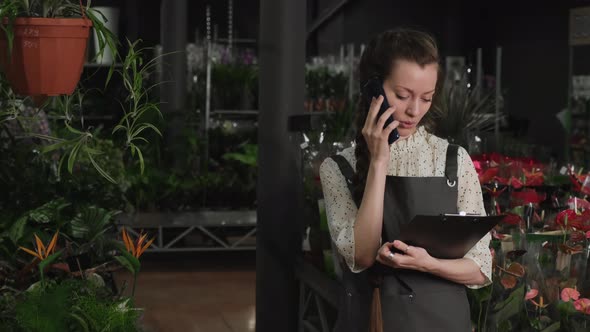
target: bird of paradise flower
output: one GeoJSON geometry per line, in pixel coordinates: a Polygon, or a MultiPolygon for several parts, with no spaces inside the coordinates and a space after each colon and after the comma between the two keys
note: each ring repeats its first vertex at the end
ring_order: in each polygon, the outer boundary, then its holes
{"type": "Polygon", "coordinates": [[[127,251],[131,253],[134,257],[139,258],[155,240],[155,237],[149,240],[144,244],[144,242],[147,238],[147,234],[142,234],[138,237],[136,242],[134,243],[131,238],[126,231],[124,227],[122,230],[122,237],[127,251]]]}
{"type": "Polygon", "coordinates": [[[155,240],[155,237],[146,241],[147,237],[147,234],[141,233],[135,241],[134,241],[128,233],[125,228],[122,228],[122,236],[124,247],[121,247],[122,256],[115,256],[116,259],[127,269],[133,274],[134,279],[132,291],[132,298],[135,292],[138,274],[141,266],[139,258],[155,240]]]}
{"type": "Polygon", "coordinates": [[[36,233],[34,234],[36,247],[34,251],[25,247],[19,246],[19,250],[20,249],[31,255],[36,259],[40,260],[39,266],[40,274],[41,281],[44,282],[44,271],[46,267],[54,261],[61,255],[61,251],[54,253],[58,238],[59,234],[58,230],[53,236],[49,243],[46,246],[36,233]]]}

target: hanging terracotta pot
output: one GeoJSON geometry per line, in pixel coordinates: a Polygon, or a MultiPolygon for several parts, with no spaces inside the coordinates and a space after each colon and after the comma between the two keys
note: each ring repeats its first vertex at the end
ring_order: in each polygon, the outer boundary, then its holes
{"type": "MultiPolygon", "coordinates": [[[[52,96],[66,94],[72,94],[80,78],[84,63],[89,32],[92,22],[86,18],[39,18],[24,17],[18,18],[13,22],[14,36],[12,54],[8,55],[8,43],[5,33],[0,32],[0,68],[5,74],[14,92],[19,95],[36,96],[52,96]]],[[[3,24],[8,24],[7,18],[3,20],[3,24]]]]}

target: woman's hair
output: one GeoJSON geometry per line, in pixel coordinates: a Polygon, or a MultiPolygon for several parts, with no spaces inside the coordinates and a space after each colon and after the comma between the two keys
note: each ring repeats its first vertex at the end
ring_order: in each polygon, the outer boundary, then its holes
{"type": "MultiPolygon", "coordinates": [[[[361,89],[368,80],[375,77],[385,80],[390,74],[396,61],[401,60],[410,61],[422,66],[439,62],[439,52],[434,38],[427,33],[409,29],[396,29],[383,32],[369,42],[361,57],[359,67],[359,81],[361,89]]],[[[355,122],[356,136],[355,142],[356,170],[354,181],[354,200],[360,204],[364,192],[370,159],[368,147],[362,133],[372,96],[360,95],[358,106],[357,117],[355,122]]],[[[422,121],[422,125],[430,121],[426,115],[422,121]]]]}

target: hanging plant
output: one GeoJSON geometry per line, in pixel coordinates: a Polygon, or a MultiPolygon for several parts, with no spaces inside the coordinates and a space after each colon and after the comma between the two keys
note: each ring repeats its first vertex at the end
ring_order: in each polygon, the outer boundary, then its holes
{"type": "Polygon", "coordinates": [[[96,11],[88,11],[88,6],[83,6],[81,0],[77,3],[72,0],[54,0],[50,1],[28,0],[4,0],[0,6],[1,27],[3,31],[0,35],[0,68],[5,74],[14,92],[19,95],[34,96],[51,96],[72,94],[80,78],[85,60],[90,27],[94,27],[100,45],[98,55],[102,54],[107,45],[116,56],[116,42],[112,34],[96,16],[101,14],[96,11]]]}

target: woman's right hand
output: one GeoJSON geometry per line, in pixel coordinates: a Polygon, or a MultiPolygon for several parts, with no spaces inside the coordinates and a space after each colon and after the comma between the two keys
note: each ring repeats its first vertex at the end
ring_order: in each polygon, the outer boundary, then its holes
{"type": "Polygon", "coordinates": [[[396,111],[396,107],[393,106],[388,109],[378,118],[377,118],[384,96],[380,95],[377,99],[373,98],[368,113],[362,132],[368,147],[371,163],[387,166],[390,158],[390,149],[388,141],[389,134],[396,128],[399,126],[399,122],[395,120],[389,124],[386,128],[383,128],[386,121],[396,111]]]}

